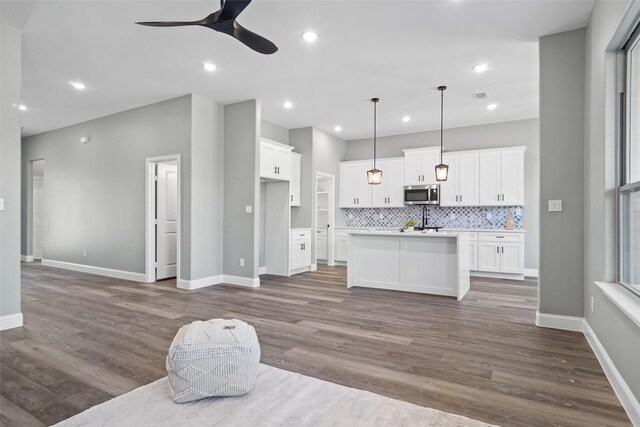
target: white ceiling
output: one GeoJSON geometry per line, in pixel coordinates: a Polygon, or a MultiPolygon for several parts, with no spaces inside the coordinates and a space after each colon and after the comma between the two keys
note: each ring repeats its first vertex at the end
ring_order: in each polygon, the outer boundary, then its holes
{"type": "Polygon", "coordinates": [[[333,133],[336,124],[344,128],[338,135],[345,139],[368,138],[372,132],[372,96],[382,98],[378,106],[378,131],[381,136],[439,128],[439,94],[435,87],[443,83],[449,87],[445,94],[445,128],[538,117],[538,37],[585,26],[594,2],[590,1],[476,1],[472,0],[412,1],[255,0],[240,16],[239,23],[277,43],[279,51],[271,56],[259,55],[226,35],[201,27],[153,28],[134,25],[135,20],[195,20],[218,9],[218,1],[2,1],[2,23],[23,28],[23,102],[30,109],[22,114],[25,135],[42,132],[188,93],[201,93],[224,104],[254,98],[262,99],[264,119],[291,129],[312,125],[333,133]],[[472,100],[472,92],[486,92],[499,108],[487,112],[485,102],[472,100]],[[319,33],[315,44],[304,43],[300,35],[309,28],[319,33]],[[472,66],[486,61],[491,68],[483,74],[473,73],[472,66]],[[75,79],[86,83],[87,89],[79,93],[68,84],[75,79]],[[205,59],[218,65],[211,75],[201,69],[205,59]],[[284,100],[291,100],[295,106],[287,111],[281,106],[284,100]],[[406,124],[400,120],[405,114],[413,118],[406,124]]]}

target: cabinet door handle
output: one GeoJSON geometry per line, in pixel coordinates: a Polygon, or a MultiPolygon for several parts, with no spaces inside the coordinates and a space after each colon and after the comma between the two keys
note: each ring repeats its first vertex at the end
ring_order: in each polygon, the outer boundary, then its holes
{"type": "Polygon", "coordinates": [[[359,204],[359,198],[357,198],[357,204],[359,204]]]}
{"type": "Polygon", "coordinates": [[[353,202],[355,206],[356,202],[356,198],[354,198],[354,202],[353,202]]]}
{"type": "Polygon", "coordinates": [[[391,200],[389,196],[388,198],[388,202],[389,204],[391,200]]]}
{"type": "Polygon", "coordinates": [[[498,199],[496,200],[500,201],[500,194],[498,194],[498,199]]]}
{"type": "Polygon", "coordinates": [[[422,176],[418,175],[418,181],[421,181],[421,177],[422,176]]]}
{"type": "Polygon", "coordinates": [[[502,201],[504,201],[504,194],[502,194],[502,201]]]}
{"type": "Polygon", "coordinates": [[[504,246],[500,247],[502,248],[501,251],[501,253],[504,253],[504,246]]]}
{"type": "Polygon", "coordinates": [[[458,202],[458,195],[456,195],[455,198],[456,202],[458,202]]]}
{"type": "Polygon", "coordinates": [[[295,196],[291,195],[291,201],[293,201],[294,197],[295,196]]]}
{"type": "Polygon", "coordinates": [[[495,248],[497,249],[497,253],[500,253],[500,247],[498,246],[495,248]]]}
{"type": "Polygon", "coordinates": [[[462,202],[462,195],[459,196],[460,200],[458,201],[462,202]]]}

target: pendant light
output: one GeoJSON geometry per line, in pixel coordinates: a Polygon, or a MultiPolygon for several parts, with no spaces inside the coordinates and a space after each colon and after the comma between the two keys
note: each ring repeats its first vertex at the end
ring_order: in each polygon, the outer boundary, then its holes
{"type": "Polygon", "coordinates": [[[376,130],[377,122],[376,124],[377,108],[377,102],[379,102],[379,98],[372,98],[371,100],[374,105],[374,125],[373,148],[373,169],[367,171],[367,177],[369,185],[377,185],[381,184],[382,180],[382,170],[376,169],[376,147],[377,143],[376,138],[376,130]]]}
{"type": "Polygon", "coordinates": [[[438,89],[441,94],[441,107],[440,138],[441,142],[440,153],[440,164],[436,165],[435,170],[436,177],[436,181],[446,181],[448,177],[448,165],[443,164],[443,97],[444,91],[448,88],[445,86],[439,86],[438,89]]]}

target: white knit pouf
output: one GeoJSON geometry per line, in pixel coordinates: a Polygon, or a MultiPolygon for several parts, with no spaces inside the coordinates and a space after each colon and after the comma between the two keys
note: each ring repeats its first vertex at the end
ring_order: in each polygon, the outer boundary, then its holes
{"type": "Polygon", "coordinates": [[[260,348],[255,329],[243,321],[237,320],[212,319],[208,321],[196,321],[180,328],[170,347],[166,365],[173,399],[178,404],[208,397],[233,396],[245,394],[253,388],[260,360],[260,348]]]}

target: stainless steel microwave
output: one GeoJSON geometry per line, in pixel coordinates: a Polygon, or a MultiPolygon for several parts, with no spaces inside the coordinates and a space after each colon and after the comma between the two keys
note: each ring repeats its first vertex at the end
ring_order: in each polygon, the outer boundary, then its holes
{"type": "Polygon", "coordinates": [[[404,205],[440,205],[440,186],[436,184],[433,185],[414,185],[404,186],[404,205]]]}

